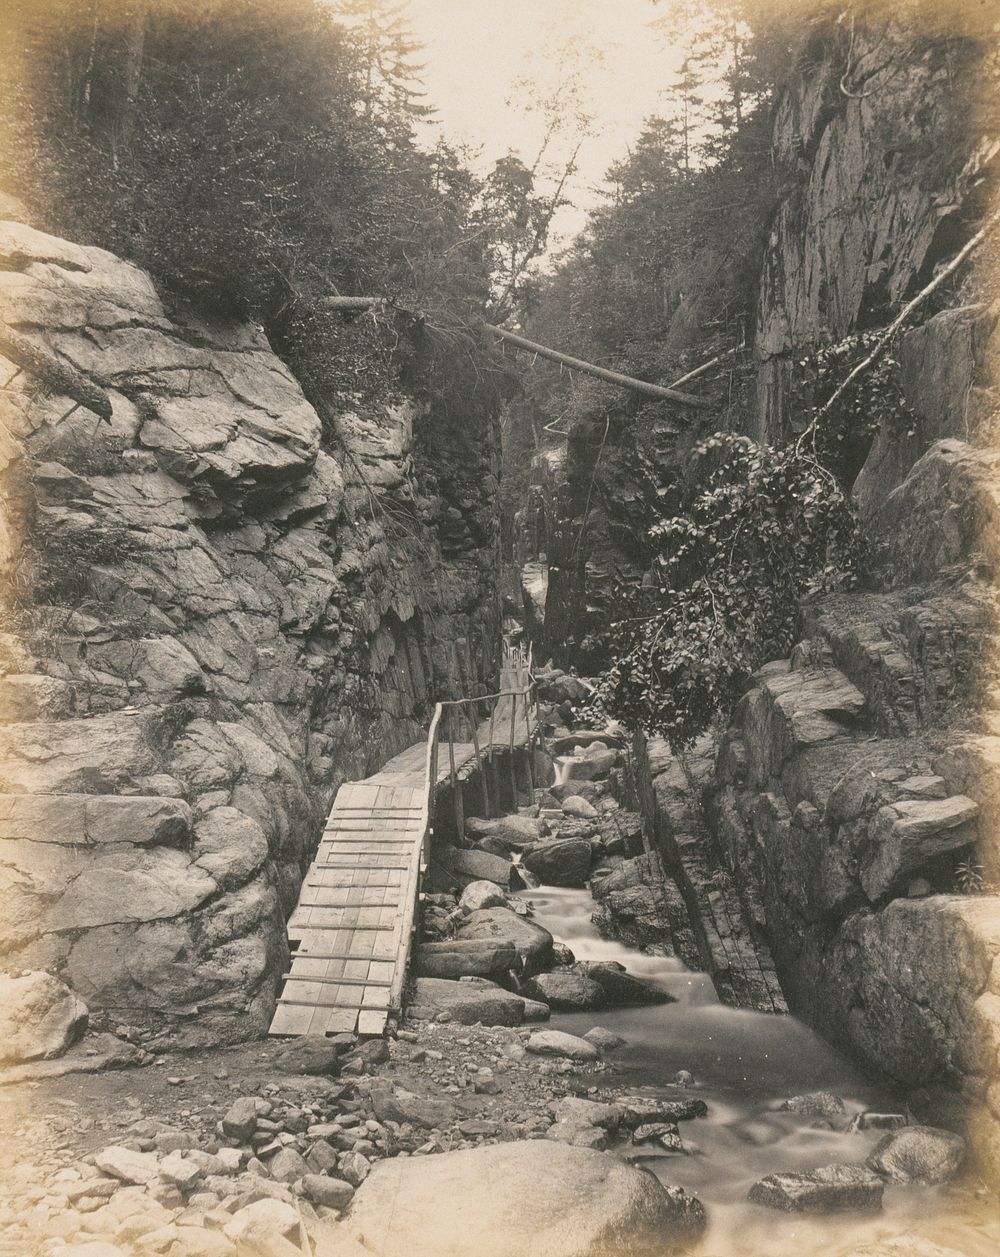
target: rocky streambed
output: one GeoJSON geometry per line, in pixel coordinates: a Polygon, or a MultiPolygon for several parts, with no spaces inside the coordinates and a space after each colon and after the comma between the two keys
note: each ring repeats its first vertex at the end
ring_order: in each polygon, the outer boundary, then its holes
{"type": "Polygon", "coordinates": [[[922,1126],[794,1018],[729,1008],[662,932],[645,947],[602,937],[597,927],[633,938],[637,898],[626,894],[626,928],[607,897],[592,896],[641,849],[641,826],[614,796],[619,750],[592,738],[581,741],[563,785],[540,790],[519,814],[490,821],[471,818],[462,839],[436,855],[406,1019],[393,1040],[297,1039],[185,1054],[138,1050],[138,1068],[16,1082],[0,1089],[6,1138],[0,1149],[0,1251],[34,1257],[404,1257],[521,1257],[645,1257],[689,1250],[710,1257],[849,1257],[986,1257],[1000,1242],[995,1201],[967,1174],[963,1138],[922,1126]]]}

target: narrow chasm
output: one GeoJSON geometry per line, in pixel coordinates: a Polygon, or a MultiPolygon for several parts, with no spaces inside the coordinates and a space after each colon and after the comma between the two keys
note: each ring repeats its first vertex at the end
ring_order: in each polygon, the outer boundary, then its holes
{"type": "Polygon", "coordinates": [[[1000,1245],[1000,678],[997,672],[1000,64],[990,6],[701,3],[498,5],[485,0],[135,0],[119,5],[36,0],[0,14],[0,761],[0,1257],[995,1257],[1000,1245]]]}

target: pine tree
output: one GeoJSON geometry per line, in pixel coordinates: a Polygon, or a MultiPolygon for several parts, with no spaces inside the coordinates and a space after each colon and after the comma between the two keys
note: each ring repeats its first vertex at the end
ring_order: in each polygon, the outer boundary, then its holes
{"type": "Polygon", "coordinates": [[[421,76],[425,66],[416,59],[423,47],[413,36],[405,17],[405,3],[388,0],[338,0],[332,9],[350,28],[366,68],[365,107],[368,116],[387,106],[391,109],[401,109],[412,117],[426,116],[434,112],[432,107],[419,103],[425,94],[421,88],[421,76]]]}

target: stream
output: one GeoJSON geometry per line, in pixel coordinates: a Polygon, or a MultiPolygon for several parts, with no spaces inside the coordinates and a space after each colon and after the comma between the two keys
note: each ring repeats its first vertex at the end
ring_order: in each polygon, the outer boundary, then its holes
{"type": "MultiPolygon", "coordinates": [[[[552,1027],[580,1035],[600,1024],[628,1041],[611,1057],[623,1083],[636,1089],[670,1084],[678,1070],[688,1070],[695,1078],[693,1093],[708,1103],[709,1116],[682,1124],[681,1133],[690,1155],[652,1153],[641,1161],[664,1182],[682,1186],[699,1197],[709,1214],[709,1228],[695,1253],[720,1257],[826,1257],[853,1252],[855,1246],[912,1232],[969,1257],[995,1257],[1000,1249],[1000,1225],[994,1201],[960,1188],[888,1186],[882,1211],[814,1217],[781,1213],[746,1202],[750,1184],[772,1172],[811,1170],[830,1163],[862,1160],[884,1132],[814,1129],[809,1118],[776,1110],[784,1098],[807,1092],[832,1091],[849,1109],[840,1126],[861,1109],[900,1112],[900,1100],[867,1081],[846,1058],[795,1018],[730,1008],[719,1001],[709,976],[688,970],[678,959],[651,956],[600,936],[590,919],[594,904],[589,891],[542,887],[523,893],[533,907],[535,919],[584,961],[615,960],[669,992],[677,1002],[662,1005],[553,1015],[552,1027]]],[[[899,1257],[921,1257],[919,1248],[899,1248],[899,1257]]]]}

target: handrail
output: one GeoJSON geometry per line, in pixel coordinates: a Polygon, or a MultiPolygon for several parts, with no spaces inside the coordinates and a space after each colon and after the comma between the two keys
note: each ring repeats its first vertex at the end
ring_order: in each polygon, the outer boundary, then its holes
{"type": "MultiPolygon", "coordinates": [[[[511,699],[509,740],[512,786],[516,798],[517,788],[514,754],[518,700],[523,699],[528,752],[528,783],[534,788],[530,754],[537,722],[537,704],[533,701],[536,688],[536,680],[532,672],[533,651],[504,641],[502,674],[512,672],[526,683],[519,689],[502,689],[494,694],[436,701],[428,732],[425,759],[424,828],[415,879],[416,891],[413,901],[406,906],[402,934],[407,943],[417,927],[416,904],[420,895],[423,873],[430,861],[430,843],[433,833],[431,824],[435,791],[438,783],[438,762],[442,723],[447,708],[449,717],[446,723],[449,742],[449,774],[459,833],[464,825],[463,806],[454,752],[454,732],[450,716],[452,711],[484,703],[490,703],[488,743],[481,747],[477,720],[474,713],[471,723],[471,743],[482,786],[484,811],[488,819],[491,811],[488,766],[492,766],[497,745],[494,734],[498,706],[503,699],[511,699]]],[[[392,1007],[401,1005],[405,958],[391,994],[392,1007]]]]}

